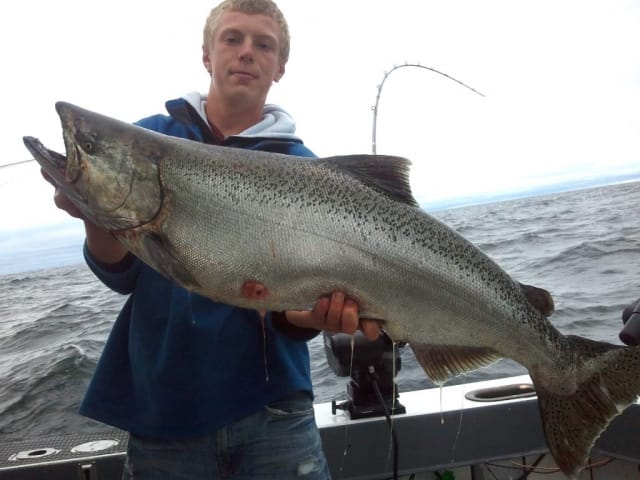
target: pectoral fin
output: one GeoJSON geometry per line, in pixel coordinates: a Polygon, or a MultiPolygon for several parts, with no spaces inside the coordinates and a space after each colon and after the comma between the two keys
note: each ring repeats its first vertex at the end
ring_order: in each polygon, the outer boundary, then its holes
{"type": "Polygon", "coordinates": [[[199,283],[189,270],[184,266],[176,254],[173,247],[166,237],[155,233],[148,233],[141,237],[141,245],[143,249],[144,258],[140,258],[166,277],[174,280],[183,287],[189,290],[197,289],[201,287],[199,283]]]}

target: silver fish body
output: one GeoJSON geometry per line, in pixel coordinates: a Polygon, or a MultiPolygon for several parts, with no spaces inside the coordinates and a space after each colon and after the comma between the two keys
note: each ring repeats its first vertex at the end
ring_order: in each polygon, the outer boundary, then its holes
{"type": "Polygon", "coordinates": [[[552,312],[552,300],[545,291],[518,283],[486,255],[454,231],[417,207],[409,192],[406,160],[393,157],[356,156],[313,160],[277,154],[212,146],[159,134],[63,103],[58,103],[67,153],[66,158],[47,150],[35,138],[25,137],[26,145],[57,184],[91,220],[109,229],[135,255],[184,287],[221,302],[261,310],[306,310],[322,296],[339,289],[359,303],[362,317],[382,320],[394,341],[408,341],[428,375],[436,382],[507,356],[527,367],[537,391],[549,448],[564,472],[573,476],[584,464],[593,442],[610,421],[640,393],[640,349],[625,348],[560,334],[545,317],[552,312]]]}

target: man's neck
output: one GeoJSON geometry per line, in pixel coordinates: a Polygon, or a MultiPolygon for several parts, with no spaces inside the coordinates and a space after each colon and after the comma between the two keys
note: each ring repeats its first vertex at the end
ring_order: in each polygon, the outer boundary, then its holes
{"type": "Polygon", "coordinates": [[[240,102],[225,101],[218,98],[212,98],[210,94],[206,104],[206,113],[208,122],[223,134],[225,138],[238,134],[262,120],[264,105],[244,105],[240,102]]]}

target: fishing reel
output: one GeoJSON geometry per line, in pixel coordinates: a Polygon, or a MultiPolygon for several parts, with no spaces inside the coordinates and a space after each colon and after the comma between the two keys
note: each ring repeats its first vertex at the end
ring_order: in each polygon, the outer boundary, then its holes
{"type": "Polygon", "coordinates": [[[406,412],[406,408],[399,403],[397,388],[393,378],[401,368],[401,358],[397,344],[395,347],[389,336],[384,331],[376,341],[369,340],[361,331],[357,331],[353,336],[341,333],[335,334],[323,332],[325,352],[329,366],[338,377],[352,377],[347,386],[347,394],[348,400],[339,404],[332,400],[332,413],[336,413],[337,409],[348,410],[352,419],[364,418],[397,414],[406,412]]]}

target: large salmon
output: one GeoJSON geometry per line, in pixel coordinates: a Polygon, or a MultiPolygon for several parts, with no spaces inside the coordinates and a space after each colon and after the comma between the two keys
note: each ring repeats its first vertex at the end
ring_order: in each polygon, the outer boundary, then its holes
{"type": "Polygon", "coordinates": [[[573,477],[584,465],[594,441],[612,420],[640,394],[640,348],[628,348],[561,334],[546,318],[554,308],[548,292],[518,283],[470,242],[420,209],[413,199],[408,186],[408,161],[397,157],[349,156],[314,160],[263,152],[212,146],[160,134],[61,102],[56,105],[63,127],[66,157],[46,149],[37,139],[25,136],[24,142],[45,171],[91,221],[108,228],[133,254],[186,288],[225,303],[262,310],[300,310],[309,308],[320,297],[338,289],[359,303],[362,317],[380,319],[394,341],[408,341],[428,375],[436,382],[507,356],[527,367],[536,389],[547,443],[561,470],[573,477]]]}

